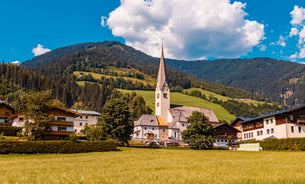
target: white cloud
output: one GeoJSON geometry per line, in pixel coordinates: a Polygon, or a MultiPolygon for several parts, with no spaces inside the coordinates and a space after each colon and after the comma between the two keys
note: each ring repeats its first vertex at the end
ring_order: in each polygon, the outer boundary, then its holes
{"type": "Polygon", "coordinates": [[[34,56],[38,56],[51,51],[50,49],[46,48],[44,48],[44,46],[40,44],[37,44],[37,47],[32,49],[32,54],[33,52],[34,56]]]}
{"type": "Polygon", "coordinates": [[[285,38],[282,36],[280,36],[278,42],[277,40],[276,44],[281,46],[283,47],[287,47],[286,46],[285,38]]]}
{"type": "Polygon", "coordinates": [[[295,36],[297,36],[299,32],[297,28],[293,27],[292,27],[289,34],[290,37],[295,36]]]}
{"type": "Polygon", "coordinates": [[[107,21],[107,17],[103,16],[101,16],[101,26],[103,27],[107,26],[106,21],[107,21]]]}
{"type": "Polygon", "coordinates": [[[293,25],[302,24],[305,19],[305,9],[301,7],[298,7],[296,4],[294,7],[294,11],[293,9],[290,13],[292,17],[292,20],[289,22],[293,25]]]}
{"type": "Polygon", "coordinates": [[[16,61],[11,61],[10,63],[15,65],[19,65],[20,64],[19,60],[14,60],[16,61]]]}
{"type": "Polygon", "coordinates": [[[294,54],[291,55],[290,58],[291,59],[305,58],[305,9],[296,5],[295,5],[293,10],[290,12],[291,18],[292,18],[290,22],[292,26],[289,34],[290,37],[295,36],[298,38],[298,42],[297,46],[299,50],[294,54]]]}
{"type": "Polygon", "coordinates": [[[243,9],[246,5],[240,2],[236,2],[232,3],[228,0],[183,0],[172,0],[168,1],[156,0],[124,0],[119,7],[110,13],[108,19],[102,19],[112,31],[112,35],[123,37],[128,45],[154,56],[160,57],[161,40],[164,39],[166,57],[171,57],[179,59],[194,59],[206,57],[237,57],[243,55],[252,50],[252,47],[258,45],[264,36],[264,25],[257,22],[244,19],[247,14],[243,9]]]}
{"type": "Polygon", "coordinates": [[[259,45],[260,52],[261,51],[266,51],[267,50],[267,46],[265,45],[259,45]]]}

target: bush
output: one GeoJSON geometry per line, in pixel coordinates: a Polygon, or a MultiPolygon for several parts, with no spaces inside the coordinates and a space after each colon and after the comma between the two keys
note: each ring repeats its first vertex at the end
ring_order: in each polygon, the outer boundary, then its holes
{"type": "Polygon", "coordinates": [[[282,151],[305,151],[305,138],[289,138],[285,139],[272,139],[260,141],[250,141],[240,142],[243,143],[252,143],[257,142],[255,143],[260,143],[260,145],[263,149],[263,150],[282,151]]]}
{"type": "Polygon", "coordinates": [[[68,141],[27,141],[23,142],[1,141],[0,143],[0,154],[19,153],[31,154],[42,153],[73,153],[92,152],[113,151],[117,151],[116,141],[112,140],[108,140],[104,141],[95,141],[97,142],[91,141],[74,142],[68,141]]]}
{"type": "Polygon", "coordinates": [[[20,127],[4,126],[0,126],[0,133],[3,132],[3,136],[17,136],[17,133],[21,131],[23,129],[20,127]]]}

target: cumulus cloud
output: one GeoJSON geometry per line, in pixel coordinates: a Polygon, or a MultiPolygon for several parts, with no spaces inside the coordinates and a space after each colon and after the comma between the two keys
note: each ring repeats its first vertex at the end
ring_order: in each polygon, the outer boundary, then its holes
{"type": "Polygon", "coordinates": [[[286,42],[284,37],[282,36],[280,36],[278,42],[277,40],[276,44],[281,46],[283,47],[286,47],[286,42]]]}
{"type": "Polygon", "coordinates": [[[292,11],[290,13],[291,17],[291,21],[290,22],[292,26],[290,30],[290,32],[289,36],[292,37],[294,36],[298,38],[298,42],[297,46],[299,50],[295,53],[290,56],[291,59],[304,58],[305,58],[305,8],[301,7],[300,7],[296,5],[292,11]]]}
{"type": "Polygon", "coordinates": [[[44,46],[40,44],[37,44],[37,47],[32,49],[32,54],[33,52],[34,56],[38,56],[51,51],[50,49],[46,48],[44,48],[44,46]]]}
{"type": "Polygon", "coordinates": [[[252,20],[252,21],[245,19],[247,14],[244,10],[246,4],[239,2],[230,3],[230,0],[183,0],[172,0],[168,1],[156,0],[144,0],[140,1],[128,0],[124,0],[119,7],[110,13],[108,18],[103,18],[101,22],[102,26],[106,24],[112,31],[112,35],[124,37],[126,44],[143,51],[153,56],[160,57],[161,40],[164,39],[166,56],[179,59],[193,59],[209,57],[238,57],[252,50],[252,47],[258,45],[264,36],[264,25],[252,20]]]}

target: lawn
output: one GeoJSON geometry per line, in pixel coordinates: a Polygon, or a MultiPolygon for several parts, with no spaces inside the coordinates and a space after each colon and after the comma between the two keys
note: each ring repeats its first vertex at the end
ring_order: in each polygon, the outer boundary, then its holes
{"type": "Polygon", "coordinates": [[[184,183],[211,183],[215,184],[219,183],[223,184],[266,183],[304,183],[305,179],[305,168],[303,164],[305,161],[305,152],[268,152],[270,151],[256,152],[220,151],[203,151],[187,150],[165,149],[149,149],[121,148],[121,151],[113,152],[90,153],[74,154],[48,154],[26,155],[0,155],[0,179],[1,183],[104,183],[110,184],[131,183],[138,184],[173,183],[177,184],[184,183]]]}
{"type": "MultiPolygon", "coordinates": [[[[199,98],[191,96],[176,92],[171,92],[170,95],[171,104],[179,105],[192,106],[196,107],[212,109],[216,115],[219,120],[224,120],[228,122],[230,122],[236,118],[233,114],[231,114],[224,108],[221,105],[209,102],[209,101],[199,98]]],[[[119,91],[121,91],[125,93],[135,92],[140,95],[145,99],[147,105],[153,110],[155,109],[155,101],[154,103],[155,97],[155,91],[134,90],[125,90],[119,89],[119,91]]]]}

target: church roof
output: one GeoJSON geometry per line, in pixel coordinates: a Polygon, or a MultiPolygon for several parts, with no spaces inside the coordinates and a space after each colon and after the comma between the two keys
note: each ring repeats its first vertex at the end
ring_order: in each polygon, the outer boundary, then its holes
{"type": "Polygon", "coordinates": [[[139,118],[139,120],[134,122],[134,126],[158,126],[159,124],[157,118],[157,116],[156,115],[144,114],[139,118]]]}
{"type": "Polygon", "coordinates": [[[159,126],[168,126],[167,122],[160,116],[156,116],[159,124],[159,126]]]}
{"type": "Polygon", "coordinates": [[[206,116],[207,116],[210,122],[217,123],[219,122],[218,118],[217,118],[212,109],[206,109],[197,107],[185,106],[182,106],[180,107],[171,108],[170,111],[171,115],[172,113],[173,118],[173,122],[180,121],[187,121],[187,118],[191,115],[193,111],[197,111],[202,113],[206,116]]]}
{"type": "Polygon", "coordinates": [[[162,48],[160,61],[158,75],[157,80],[157,84],[156,89],[161,89],[161,91],[164,87],[168,87],[168,85],[166,81],[166,74],[164,60],[164,55],[163,46],[162,44],[162,48]]]}

